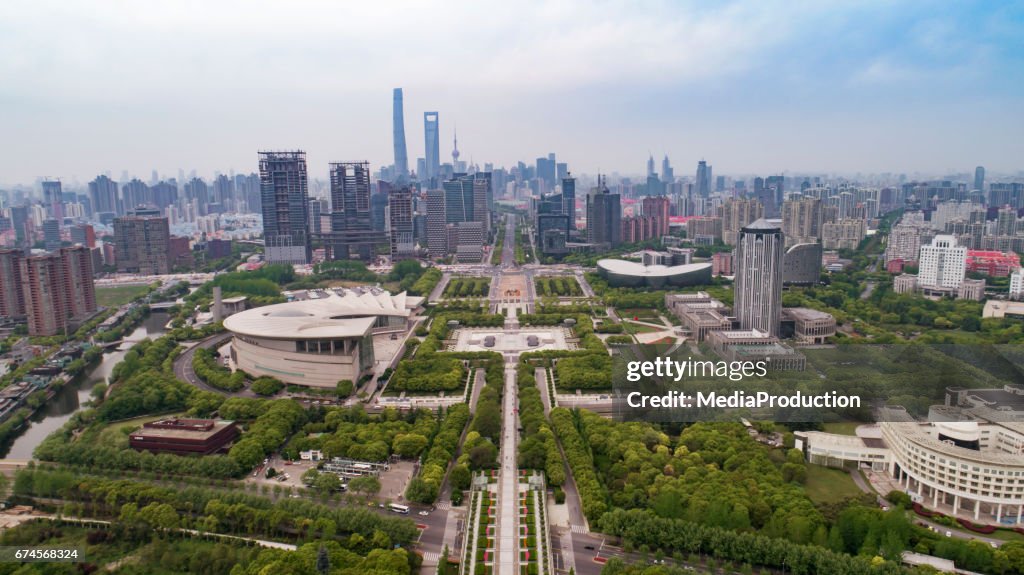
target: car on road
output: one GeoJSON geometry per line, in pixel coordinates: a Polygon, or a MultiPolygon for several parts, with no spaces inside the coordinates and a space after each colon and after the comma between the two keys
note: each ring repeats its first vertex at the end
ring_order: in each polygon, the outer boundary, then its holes
{"type": "Polygon", "coordinates": [[[429,514],[429,512],[424,510],[417,513],[421,516],[428,516],[429,514]]]}
{"type": "Polygon", "coordinates": [[[947,530],[945,533],[945,536],[948,537],[952,537],[952,532],[947,530]]]}

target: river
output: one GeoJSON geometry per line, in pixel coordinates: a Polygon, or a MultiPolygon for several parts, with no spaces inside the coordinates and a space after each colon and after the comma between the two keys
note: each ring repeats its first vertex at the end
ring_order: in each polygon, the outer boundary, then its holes
{"type": "Polygon", "coordinates": [[[165,325],[169,319],[166,313],[157,311],[152,313],[113,351],[104,354],[103,359],[75,381],[66,385],[30,419],[30,427],[14,440],[4,457],[14,459],[31,459],[34,449],[50,434],[65,424],[75,412],[79,411],[90,398],[90,392],[97,383],[106,382],[116,364],[120,362],[130,348],[143,339],[150,338],[154,339],[165,333],[165,325]]]}

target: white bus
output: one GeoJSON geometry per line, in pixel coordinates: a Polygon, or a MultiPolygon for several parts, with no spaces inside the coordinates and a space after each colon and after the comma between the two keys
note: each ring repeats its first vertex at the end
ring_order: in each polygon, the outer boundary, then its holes
{"type": "Polygon", "coordinates": [[[404,505],[396,504],[393,503],[389,505],[389,509],[393,512],[403,514],[409,514],[409,507],[404,505]]]}

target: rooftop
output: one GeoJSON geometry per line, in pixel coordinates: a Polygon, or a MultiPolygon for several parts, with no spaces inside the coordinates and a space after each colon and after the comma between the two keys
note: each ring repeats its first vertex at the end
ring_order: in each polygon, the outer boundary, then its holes
{"type": "Polygon", "coordinates": [[[640,263],[616,259],[602,259],[597,262],[598,267],[602,268],[611,273],[633,276],[650,277],[667,277],[686,274],[711,268],[711,263],[701,263],[673,266],[655,265],[645,266],[640,263]]]}
{"type": "Polygon", "coordinates": [[[234,421],[220,420],[177,420],[181,422],[189,422],[200,421],[204,425],[192,425],[184,424],[179,426],[171,425],[174,420],[164,420],[162,421],[145,424],[143,428],[132,433],[131,437],[139,437],[169,439],[201,439],[211,437],[225,428],[234,425],[234,421]]]}
{"type": "Polygon", "coordinates": [[[355,337],[366,335],[374,325],[377,316],[391,316],[408,317],[424,298],[408,296],[403,292],[397,295],[378,289],[340,289],[312,290],[301,292],[286,292],[285,296],[294,297],[295,301],[250,309],[230,316],[224,322],[225,328],[233,333],[273,339],[321,339],[355,337]]]}

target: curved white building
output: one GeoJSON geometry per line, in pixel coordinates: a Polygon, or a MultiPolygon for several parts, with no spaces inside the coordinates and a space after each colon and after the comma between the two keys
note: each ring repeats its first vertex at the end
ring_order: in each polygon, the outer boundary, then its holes
{"type": "Polygon", "coordinates": [[[701,263],[672,266],[658,265],[645,265],[631,261],[615,259],[602,259],[597,262],[597,267],[601,276],[607,279],[610,285],[616,287],[621,286],[662,288],[668,286],[688,286],[709,284],[711,280],[711,273],[712,263],[701,263]]]}
{"type": "Polygon", "coordinates": [[[247,310],[228,317],[224,322],[224,327],[235,335],[231,345],[231,356],[235,367],[253,376],[272,376],[286,383],[316,387],[333,388],[341,380],[357,381],[372,370],[375,362],[373,333],[404,331],[424,298],[408,296],[403,292],[397,295],[375,288],[337,289],[286,294],[297,300],[247,310]]]}
{"type": "MultiPolygon", "coordinates": [[[[805,451],[809,461],[818,464],[841,467],[856,465],[887,474],[917,502],[927,508],[947,514],[969,518],[982,523],[1012,525],[1024,525],[1024,422],[1007,416],[1013,412],[973,408],[965,410],[950,406],[937,405],[931,408],[928,422],[913,421],[902,407],[882,410],[880,424],[858,428],[856,437],[819,432],[797,432],[796,436],[805,442],[805,451]]],[[[1002,390],[982,390],[981,393],[996,394],[1002,390]]]]}
{"type": "Polygon", "coordinates": [[[962,421],[922,423],[896,420],[880,423],[883,438],[892,453],[892,474],[908,492],[919,497],[922,504],[934,510],[972,515],[976,522],[1021,524],[1024,520],[1024,424],[1017,422],[962,421]]]}

